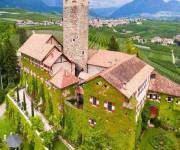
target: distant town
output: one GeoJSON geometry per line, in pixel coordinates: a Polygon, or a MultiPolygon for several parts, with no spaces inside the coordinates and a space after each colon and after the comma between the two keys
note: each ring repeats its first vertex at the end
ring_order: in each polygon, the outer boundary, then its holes
{"type": "MultiPolygon", "coordinates": [[[[89,21],[89,25],[97,28],[105,26],[110,27],[114,27],[119,25],[132,24],[143,24],[141,23],[145,20],[143,19],[129,19],[123,18],[125,19],[116,19],[112,20],[114,19],[108,20],[107,18],[106,20],[102,19],[90,19],[89,21]]],[[[53,21],[47,21],[37,22],[30,20],[18,20],[16,23],[16,25],[21,27],[30,26],[49,26],[54,25],[63,26],[63,20],[53,21]]]]}
{"type": "MultiPolygon", "coordinates": [[[[164,46],[172,45],[177,44],[179,47],[180,45],[180,35],[176,35],[175,37],[171,38],[163,38],[158,36],[154,37],[151,39],[150,40],[151,43],[155,43],[160,44],[164,46]]],[[[148,42],[148,40],[140,36],[135,36],[131,38],[133,39],[132,40],[136,41],[141,44],[144,44],[148,42]]]]}

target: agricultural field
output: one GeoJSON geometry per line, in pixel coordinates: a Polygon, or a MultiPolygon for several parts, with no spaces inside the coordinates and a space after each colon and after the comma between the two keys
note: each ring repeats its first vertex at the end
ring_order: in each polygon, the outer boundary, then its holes
{"type": "Polygon", "coordinates": [[[180,35],[180,21],[175,22],[169,21],[162,21],[154,20],[156,21],[150,20],[145,20],[142,25],[136,24],[132,24],[120,26],[115,27],[115,29],[123,35],[127,37],[129,37],[137,35],[144,37],[149,39],[154,37],[157,36],[169,38],[171,38],[175,36],[179,33],[180,35]],[[133,31],[129,33],[124,33],[124,31],[133,31]]]}
{"type": "Polygon", "coordinates": [[[4,20],[5,21],[12,22],[16,22],[18,20],[24,20],[41,21],[49,21],[53,20],[54,21],[58,20],[62,18],[62,15],[53,13],[38,13],[26,11],[21,9],[7,8],[1,8],[0,11],[0,19],[4,20]]]}

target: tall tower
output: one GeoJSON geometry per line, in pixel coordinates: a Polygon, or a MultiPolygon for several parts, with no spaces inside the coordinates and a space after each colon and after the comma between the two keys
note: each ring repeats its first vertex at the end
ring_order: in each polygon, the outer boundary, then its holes
{"type": "Polygon", "coordinates": [[[79,71],[83,71],[81,70],[87,71],[88,50],[88,28],[89,24],[88,19],[88,8],[89,10],[88,4],[89,4],[88,0],[64,0],[64,10],[63,23],[64,29],[63,33],[64,43],[63,41],[64,52],[70,59],[76,63],[76,69],[79,71]]]}

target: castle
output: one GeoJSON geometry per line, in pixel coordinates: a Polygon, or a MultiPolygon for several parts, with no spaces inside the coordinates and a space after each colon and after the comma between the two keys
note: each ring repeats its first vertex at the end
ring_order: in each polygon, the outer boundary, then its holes
{"type": "MultiPolygon", "coordinates": [[[[82,108],[87,120],[84,124],[85,127],[87,122],[93,127],[98,123],[98,119],[105,124],[109,122],[112,126],[116,125],[121,126],[122,122],[109,121],[111,117],[112,121],[114,116],[108,117],[110,115],[115,114],[116,118],[118,116],[120,120],[126,116],[125,122],[130,122],[130,124],[136,124],[140,113],[147,97],[151,99],[159,99],[158,93],[163,93],[168,95],[171,97],[180,97],[180,86],[162,76],[156,72],[154,72],[154,68],[144,62],[135,56],[126,54],[121,52],[118,52],[103,50],[88,49],[88,7],[89,3],[88,0],[64,0],[64,30],[63,34],[64,38],[63,45],[57,41],[53,35],[45,34],[38,34],[34,33],[21,47],[19,50],[22,62],[26,61],[47,73],[48,77],[44,79],[42,76],[38,76],[46,85],[52,88],[62,90],[67,89],[72,86],[76,87],[74,90],[77,97],[78,108],[82,108]],[[98,107],[103,114],[102,118],[95,118],[95,113],[98,113],[98,107]],[[128,118],[127,113],[132,113],[128,111],[133,109],[134,117],[132,118],[128,118]],[[97,91],[92,90],[97,88],[97,91]],[[147,96],[148,90],[150,92],[147,96]]],[[[34,76],[34,72],[26,65],[22,65],[22,70],[34,76]]],[[[127,129],[122,127],[120,129],[116,129],[117,134],[126,130],[127,129]]],[[[128,134],[133,135],[135,131],[128,131],[128,134]]],[[[108,130],[109,125],[103,127],[108,130]]],[[[112,138],[118,138],[116,136],[112,138]]]]}

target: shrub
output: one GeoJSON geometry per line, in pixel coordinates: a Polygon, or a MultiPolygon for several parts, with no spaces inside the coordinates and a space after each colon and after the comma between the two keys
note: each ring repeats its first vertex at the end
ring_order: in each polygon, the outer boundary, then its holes
{"type": "Polygon", "coordinates": [[[2,104],[4,102],[5,98],[5,91],[0,88],[0,104],[2,104]]]}
{"type": "Polygon", "coordinates": [[[156,127],[160,127],[161,125],[161,121],[159,119],[155,118],[153,121],[153,123],[155,126],[156,127]]]}
{"type": "Polygon", "coordinates": [[[31,118],[31,122],[32,124],[34,129],[39,131],[43,131],[44,127],[44,125],[40,117],[38,116],[34,117],[31,118]]]}
{"type": "Polygon", "coordinates": [[[173,150],[177,149],[177,146],[173,140],[168,137],[169,136],[164,133],[161,133],[155,136],[155,137],[150,140],[150,142],[151,146],[155,149],[168,150],[173,150]]]}
{"type": "Polygon", "coordinates": [[[53,145],[53,141],[55,140],[55,136],[53,132],[51,131],[47,131],[42,133],[41,132],[41,136],[44,140],[45,145],[50,149],[52,149],[53,145]]]}

